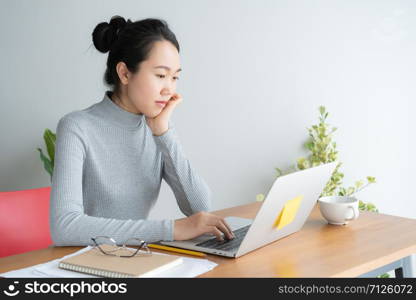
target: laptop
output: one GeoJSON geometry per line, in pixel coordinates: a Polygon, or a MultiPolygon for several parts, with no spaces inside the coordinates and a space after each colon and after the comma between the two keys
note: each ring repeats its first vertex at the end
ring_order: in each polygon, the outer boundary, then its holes
{"type": "Polygon", "coordinates": [[[233,231],[235,237],[229,240],[224,237],[224,241],[219,241],[216,237],[211,234],[205,234],[190,240],[180,241],[160,241],[161,244],[180,248],[193,250],[221,256],[237,258],[254,250],[283,238],[300,230],[308,218],[321,193],[330,179],[335,169],[338,162],[332,162],[278,177],[274,182],[262,204],[254,219],[250,219],[233,216],[225,217],[225,219],[233,231]]]}

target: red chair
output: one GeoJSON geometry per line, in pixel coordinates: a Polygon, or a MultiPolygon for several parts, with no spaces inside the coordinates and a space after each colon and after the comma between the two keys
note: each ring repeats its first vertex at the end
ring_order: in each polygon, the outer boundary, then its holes
{"type": "Polygon", "coordinates": [[[0,257],[8,256],[45,248],[52,244],[49,228],[49,203],[51,187],[40,188],[18,191],[0,192],[0,257]]]}

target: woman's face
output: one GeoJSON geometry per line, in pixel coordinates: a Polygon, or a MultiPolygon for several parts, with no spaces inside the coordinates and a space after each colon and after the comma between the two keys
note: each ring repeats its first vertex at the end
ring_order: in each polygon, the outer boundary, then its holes
{"type": "Polygon", "coordinates": [[[156,103],[156,101],[168,101],[176,92],[177,81],[179,77],[180,68],[180,63],[179,54],[174,45],[167,41],[158,41],[154,43],[148,59],[140,63],[139,70],[136,74],[131,73],[127,71],[128,74],[126,80],[127,84],[121,84],[122,93],[126,94],[121,96],[124,105],[131,112],[143,114],[148,117],[153,118],[162,111],[164,107],[156,103]]]}

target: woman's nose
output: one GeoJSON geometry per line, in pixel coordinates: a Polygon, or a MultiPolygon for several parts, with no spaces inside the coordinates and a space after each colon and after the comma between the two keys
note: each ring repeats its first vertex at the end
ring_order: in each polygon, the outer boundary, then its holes
{"type": "Polygon", "coordinates": [[[164,98],[168,98],[169,96],[169,98],[173,95],[175,91],[174,88],[165,88],[161,93],[161,94],[164,98]]]}

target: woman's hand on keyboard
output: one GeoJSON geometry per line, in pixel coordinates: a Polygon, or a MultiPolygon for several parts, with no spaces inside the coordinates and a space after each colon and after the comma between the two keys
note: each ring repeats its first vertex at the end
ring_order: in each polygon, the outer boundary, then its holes
{"type": "Polygon", "coordinates": [[[222,233],[226,238],[230,239],[235,238],[230,227],[227,223],[224,218],[207,212],[202,211],[194,214],[186,218],[179,219],[175,220],[174,225],[174,240],[187,240],[192,239],[199,236],[203,234],[212,234],[216,236],[218,240],[223,241],[222,233]]]}

